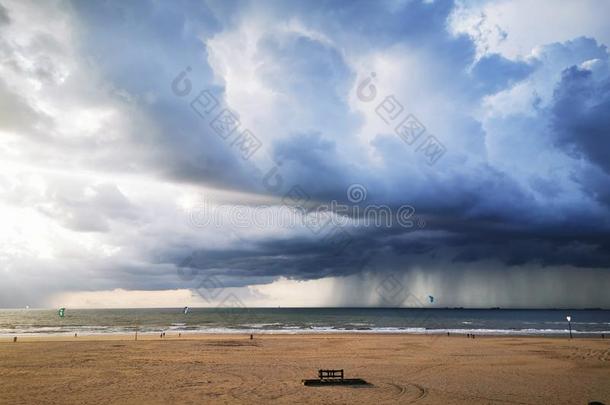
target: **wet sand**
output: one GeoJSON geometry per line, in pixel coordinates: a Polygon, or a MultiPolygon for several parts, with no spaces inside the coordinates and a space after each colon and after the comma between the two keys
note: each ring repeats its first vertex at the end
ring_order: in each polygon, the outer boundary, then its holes
{"type": "Polygon", "coordinates": [[[108,404],[220,404],[224,403],[261,404],[275,403],[364,404],[406,403],[431,404],[585,404],[596,400],[610,405],[610,340],[527,337],[488,337],[392,335],[374,334],[300,335],[256,335],[252,341],[245,335],[190,335],[179,339],[175,333],[161,340],[158,334],[142,336],[135,342],[133,336],[20,338],[16,344],[10,338],[0,338],[0,404],[62,404],[85,403],[108,404]],[[346,378],[362,378],[371,384],[363,387],[305,387],[300,380],[316,377],[318,368],[344,368],[346,378]]]}

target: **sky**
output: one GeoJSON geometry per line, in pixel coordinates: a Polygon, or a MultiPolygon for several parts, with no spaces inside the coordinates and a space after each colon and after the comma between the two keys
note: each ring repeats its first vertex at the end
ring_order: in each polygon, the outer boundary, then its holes
{"type": "Polygon", "coordinates": [[[481,1],[175,1],[0,1],[0,307],[342,306],[491,307],[610,307],[610,24],[610,2],[599,0],[481,1]]]}

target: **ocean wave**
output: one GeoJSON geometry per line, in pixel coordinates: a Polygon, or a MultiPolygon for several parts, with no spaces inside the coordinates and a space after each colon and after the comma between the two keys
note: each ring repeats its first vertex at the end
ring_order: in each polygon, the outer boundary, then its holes
{"type": "MultiPolygon", "coordinates": [[[[320,333],[324,334],[357,333],[378,333],[430,335],[439,335],[448,333],[461,335],[470,334],[487,335],[491,336],[498,335],[565,335],[569,334],[569,329],[537,329],[533,328],[519,329],[485,329],[481,328],[465,329],[448,328],[444,329],[428,329],[420,327],[378,327],[356,328],[332,326],[287,326],[280,329],[272,328],[262,328],[254,331],[258,334],[315,334],[320,333]]],[[[170,330],[175,333],[192,334],[249,334],[253,332],[252,328],[234,327],[211,327],[192,325],[179,328],[173,327],[167,328],[156,326],[136,328],[132,327],[118,327],[90,326],[86,328],[56,327],[45,327],[29,329],[0,329],[0,336],[27,336],[38,335],[42,336],[57,335],[69,335],[75,333],[85,336],[90,335],[119,334],[131,334],[136,330],[142,334],[155,334],[165,330],[170,330]]],[[[610,334],[610,330],[600,331],[589,331],[571,330],[574,335],[589,335],[610,334]]]]}

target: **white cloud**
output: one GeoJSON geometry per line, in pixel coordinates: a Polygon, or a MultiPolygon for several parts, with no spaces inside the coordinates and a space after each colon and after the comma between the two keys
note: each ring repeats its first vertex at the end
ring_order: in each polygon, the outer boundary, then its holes
{"type": "Polygon", "coordinates": [[[467,33],[475,42],[479,55],[490,53],[499,53],[510,59],[522,58],[527,56],[538,46],[555,42],[563,42],[582,36],[594,37],[603,44],[610,45],[610,29],[607,23],[607,17],[610,13],[610,3],[603,0],[572,1],[568,0],[541,0],[532,2],[527,0],[471,1],[463,0],[455,11],[450,22],[451,29],[456,33],[467,33]]]}

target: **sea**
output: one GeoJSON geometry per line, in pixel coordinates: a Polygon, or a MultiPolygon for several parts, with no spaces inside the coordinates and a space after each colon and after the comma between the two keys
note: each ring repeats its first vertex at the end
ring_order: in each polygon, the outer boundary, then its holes
{"type": "Polygon", "coordinates": [[[460,334],[509,335],[539,335],[560,336],[569,334],[570,328],[573,334],[579,336],[599,336],[604,333],[610,339],[610,310],[593,309],[589,310],[481,309],[337,308],[187,308],[137,309],[76,309],[66,308],[62,318],[57,309],[0,309],[0,336],[67,335],[77,334],[82,335],[140,333],[224,333],[288,334],[307,333],[354,333],[460,334]],[[565,316],[571,316],[571,321],[569,325],[565,316]]]}

